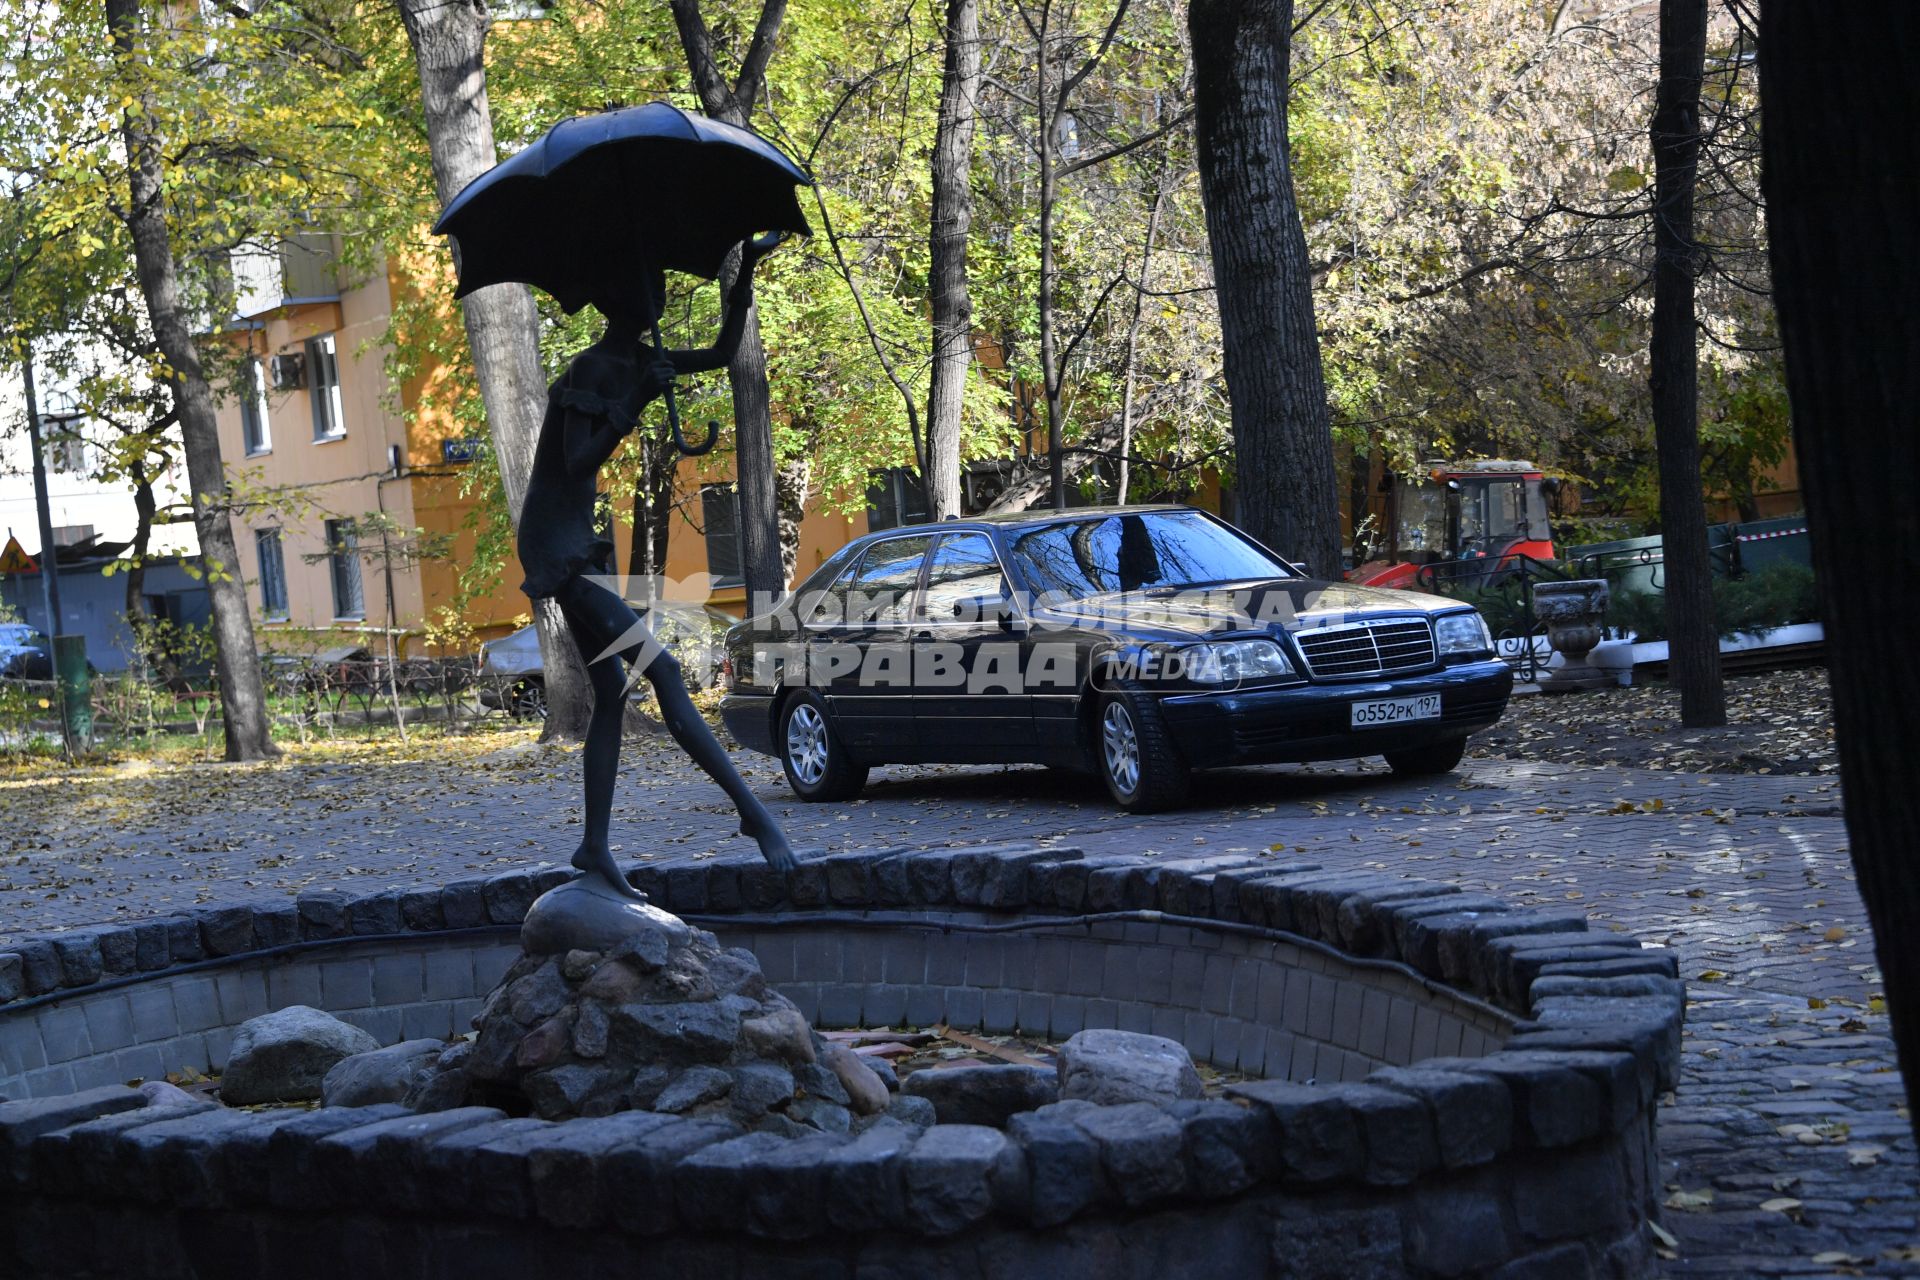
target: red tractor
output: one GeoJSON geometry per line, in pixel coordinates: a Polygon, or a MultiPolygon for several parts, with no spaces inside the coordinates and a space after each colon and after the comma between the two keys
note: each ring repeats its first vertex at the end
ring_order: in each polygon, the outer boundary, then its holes
{"type": "Polygon", "coordinates": [[[1552,560],[1555,554],[1548,518],[1548,497],[1560,484],[1527,461],[1493,461],[1426,463],[1425,475],[1389,475],[1384,483],[1384,511],[1377,512],[1386,545],[1372,547],[1374,557],[1351,571],[1349,580],[1364,585],[1431,590],[1436,578],[1493,586],[1518,572],[1521,559],[1552,560]]]}

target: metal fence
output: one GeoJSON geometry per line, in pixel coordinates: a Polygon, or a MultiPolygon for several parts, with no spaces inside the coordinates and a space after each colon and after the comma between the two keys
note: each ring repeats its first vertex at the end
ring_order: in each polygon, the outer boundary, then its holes
{"type": "MultiPolygon", "coordinates": [[[[379,656],[336,659],[271,655],[262,659],[263,680],[275,728],[303,740],[359,734],[371,736],[431,722],[461,730],[484,722],[539,718],[546,704],[537,680],[482,671],[475,657],[407,658],[391,665],[379,656]]],[[[95,742],[107,746],[139,745],[167,738],[197,737],[216,747],[220,726],[220,694],[211,673],[166,678],[129,672],[94,675],[91,685],[95,742]]],[[[57,685],[50,680],[0,679],[0,757],[58,752],[61,748],[57,685]]]]}

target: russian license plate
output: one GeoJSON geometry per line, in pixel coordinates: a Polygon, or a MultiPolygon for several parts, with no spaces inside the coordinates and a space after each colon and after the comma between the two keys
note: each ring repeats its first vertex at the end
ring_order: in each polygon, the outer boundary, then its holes
{"type": "Polygon", "coordinates": [[[1357,728],[1386,726],[1415,721],[1436,719],[1441,717],[1441,696],[1436,694],[1408,698],[1362,701],[1351,703],[1351,727],[1357,728]]]}

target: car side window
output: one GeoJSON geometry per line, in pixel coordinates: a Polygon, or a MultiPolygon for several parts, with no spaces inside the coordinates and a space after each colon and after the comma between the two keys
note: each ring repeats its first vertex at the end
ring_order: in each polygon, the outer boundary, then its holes
{"type": "Polygon", "coordinates": [[[847,600],[847,622],[851,625],[886,625],[903,623],[909,619],[921,566],[934,539],[930,534],[888,539],[872,544],[865,554],[847,600]]]}
{"type": "Polygon", "coordinates": [[[857,555],[853,561],[828,587],[814,595],[805,613],[805,624],[814,627],[828,627],[843,624],[847,619],[847,603],[854,579],[861,562],[857,555]]]}
{"type": "Polygon", "coordinates": [[[957,533],[943,536],[931,559],[926,590],[919,616],[929,622],[953,621],[956,616],[955,606],[963,601],[1009,594],[999,561],[988,538],[980,533],[957,533]]]}

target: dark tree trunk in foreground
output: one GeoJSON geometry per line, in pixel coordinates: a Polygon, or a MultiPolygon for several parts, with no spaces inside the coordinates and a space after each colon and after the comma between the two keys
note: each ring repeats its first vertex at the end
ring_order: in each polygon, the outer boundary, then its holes
{"type": "Polygon", "coordinates": [[[1920,226],[1915,196],[1920,190],[1920,11],[1907,0],[1859,0],[1843,5],[1771,0],[1760,9],[1764,180],[1775,305],[1783,341],[1793,425],[1819,581],[1852,861],[1872,925],[1911,1113],[1920,1118],[1920,947],[1920,877],[1914,873],[1913,834],[1920,829],[1920,754],[1912,750],[1912,721],[1920,706],[1920,668],[1905,657],[1912,644],[1912,586],[1920,577],[1920,305],[1920,226]]]}
{"type": "Polygon", "coordinates": [[[1236,520],[1243,528],[1284,556],[1305,561],[1317,576],[1337,578],[1341,570],[1337,484],[1327,403],[1313,314],[1310,269],[1291,178],[1286,114],[1293,0],[1193,0],[1188,14],[1195,76],[1198,161],[1224,341],[1223,364],[1231,405],[1235,458],[1236,520]]]}
{"type": "MultiPolygon", "coordinates": [[[[735,427],[736,480],[739,503],[741,554],[749,615],[767,607],[785,591],[785,577],[782,568],[766,357],[756,308],[749,311],[742,341],[729,367],[735,427]]],[[[701,15],[698,0],[671,0],[671,7],[692,78],[707,115],[740,127],[749,127],[750,117],[764,86],[765,68],[784,16],[785,0],[765,0],[736,80],[730,87],[717,67],[711,33],[701,15]]],[[[735,280],[738,253],[730,255],[720,280],[723,296],[735,280]]]]}
{"type": "Polygon", "coordinates": [[[1714,612],[1706,511],[1699,455],[1695,291],[1699,252],[1694,236],[1694,197],[1701,138],[1701,95],[1707,34],[1708,0],[1662,0],[1660,11],[1660,69],[1651,134],[1655,170],[1653,304],[1650,346],[1650,391],[1658,461],[1670,679],[1680,692],[1682,723],[1692,728],[1724,725],[1726,713],[1714,612]]]}
{"type": "Polygon", "coordinates": [[[977,0],[947,0],[945,63],[932,166],[932,203],[930,237],[930,291],[932,343],[925,474],[926,492],[933,521],[960,514],[960,439],[965,385],[973,350],[968,250],[972,217],[971,160],[981,69],[977,0]]]}
{"type": "MultiPolygon", "coordinates": [[[[484,45],[489,22],[483,0],[396,0],[413,49],[419,74],[437,195],[443,207],[473,180],[493,166],[497,158],[485,78],[484,45]]],[[[482,289],[462,300],[462,312],[498,468],[513,523],[517,525],[545,403],[546,380],[539,361],[537,311],[529,288],[505,283],[482,289]]],[[[542,739],[580,740],[584,736],[592,705],[584,664],[556,605],[550,599],[533,608],[545,673],[548,714],[542,739]]]]}
{"type": "MultiPolygon", "coordinates": [[[[211,388],[207,381],[182,297],[166,219],[162,143],[142,102],[135,98],[123,111],[120,128],[127,159],[130,197],[125,218],[133,248],[138,279],[179,421],[216,645],[216,677],[221,698],[226,760],[252,762],[281,754],[271,739],[266,699],[231,520],[211,388]]],[[[116,57],[127,64],[140,59],[140,0],[105,0],[105,11],[116,57]]]]}

